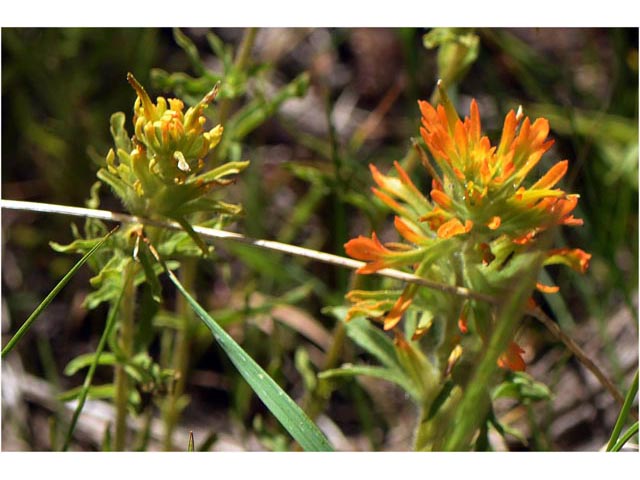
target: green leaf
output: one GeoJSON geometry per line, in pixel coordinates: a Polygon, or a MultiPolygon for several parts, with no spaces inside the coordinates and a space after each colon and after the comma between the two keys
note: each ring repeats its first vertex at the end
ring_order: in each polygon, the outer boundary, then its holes
{"type": "Polygon", "coordinates": [[[354,365],[346,364],[338,368],[324,371],[319,374],[319,378],[324,379],[342,377],[351,377],[359,375],[364,375],[384,380],[395,384],[401,387],[417,401],[420,399],[419,394],[412,382],[404,375],[399,371],[377,366],[359,365],[354,365]]]}
{"type": "Polygon", "coordinates": [[[197,302],[184,288],[178,279],[169,269],[165,268],[167,274],[194,311],[210,330],[215,339],[257,395],[282,425],[301,446],[306,451],[333,451],[331,445],[323,434],[304,412],[282,389],[247,353],[197,302]]]}
{"type": "Polygon", "coordinates": [[[105,353],[101,355],[97,352],[94,353],[84,354],[72,359],[67,365],[64,370],[64,374],[68,376],[72,376],[80,370],[91,365],[96,359],[98,365],[116,365],[116,356],[112,353],[105,353]]]}
{"type": "MultiPolygon", "coordinates": [[[[363,317],[356,317],[345,324],[346,328],[347,334],[351,340],[367,352],[375,357],[383,365],[392,369],[401,369],[392,340],[379,329],[372,325],[370,321],[363,317]]],[[[323,310],[325,313],[329,313],[340,321],[344,321],[347,311],[347,307],[329,307],[323,310]]]]}
{"type": "Polygon", "coordinates": [[[301,347],[296,349],[294,357],[294,363],[297,370],[302,377],[305,390],[312,391],[317,387],[317,381],[316,374],[311,364],[311,361],[307,350],[301,347]]]}
{"type": "Polygon", "coordinates": [[[195,73],[200,76],[206,73],[206,69],[199,55],[197,48],[190,38],[189,38],[178,28],[174,28],[173,31],[174,40],[185,52],[190,61],[195,73]]]}
{"type": "Polygon", "coordinates": [[[531,376],[523,372],[513,372],[508,380],[497,386],[492,393],[492,399],[495,400],[499,398],[511,398],[521,400],[528,400],[532,401],[549,400],[551,397],[551,392],[547,386],[534,380],[531,376]]]}
{"type": "MultiPolygon", "coordinates": [[[[91,386],[88,390],[88,397],[96,399],[110,399],[114,398],[115,392],[115,388],[113,384],[107,384],[103,385],[91,386]]],[[[58,395],[58,399],[63,402],[71,401],[79,397],[82,393],[84,387],[79,386],[62,393],[58,395]]]]}
{"type": "Polygon", "coordinates": [[[64,287],[73,276],[84,264],[104,243],[116,229],[110,232],[77,262],[38,306],[7,344],[2,350],[1,357],[4,358],[14,347],[22,337],[29,329],[38,317],[64,287]]]}

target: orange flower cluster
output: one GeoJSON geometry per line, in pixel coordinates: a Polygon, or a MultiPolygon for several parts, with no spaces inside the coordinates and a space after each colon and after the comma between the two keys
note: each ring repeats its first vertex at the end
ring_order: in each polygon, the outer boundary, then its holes
{"type": "MultiPolygon", "coordinates": [[[[577,205],[578,195],[569,194],[556,186],[568,170],[568,160],[557,162],[540,178],[532,182],[526,182],[533,169],[553,144],[548,138],[549,122],[542,117],[532,122],[520,112],[509,111],[505,119],[500,142],[494,146],[482,132],[479,109],[476,100],[471,101],[469,118],[460,119],[452,104],[441,89],[444,102],[435,108],[425,101],[418,102],[422,116],[420,133],[437,167],[432,164],[425,153],[421,151],[423,165],[433,179],[429,199],[419,190],[399,163],[394,163],[397,176],[384,175],[372,164],[370,169],[377,187],[372,188],[373,193],[396,214],[394,225],[399,234],[407,242],[382,244],[374,232],[371,238],[361,236],[346,243],[345,250],[349,256],[368,262],[357,273],[370,274],[385,268],[407,268],[417,275],[422,275],[435,262],[444,256],[461,250],[478,252],[478,263],[486,269],[495,268],[519,251],[532,246],[541,232],[558,225],[577,226],[583,223],[571,214],[577,205]]],[[[579,249],[549,250],[544,264],[564,264],[581,272],[587,269],[591,255],[579,249]]],[[[387,330],[395,327],[411,304],[417,289],[416,285],[409,285],[381,317],[387,330]]],[[[362,292],[356,291],[347,295],[354,303],[348,317],[368,312],[379,314],[369,298],[363,299],[362,292]]],[[[514,360],[520,353],[516,344],[505,354],[502,364],[519,370],[523,363],[514,360]]],[[[539,290],[550,293],[557,291],[557,287],[538,285],[539,290]]]]}

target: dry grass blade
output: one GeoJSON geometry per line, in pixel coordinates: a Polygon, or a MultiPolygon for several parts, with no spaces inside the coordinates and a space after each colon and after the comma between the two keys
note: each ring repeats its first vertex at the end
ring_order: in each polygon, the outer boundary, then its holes
{"type": "MultiPolygon", "coordinates": [[[[253,239],[237,233],[197,226],[193,226],[193,230],[203,236],[209,238],[229,240],[252,245],[256,247],[302,257],[355,270],[361,267],[366,263],[348,258],[269,240],[253,239]]],[[[54,213],[93,218],[123,223],[137,223],[176,230],[183,230],[177,222],[155,220],[119,213],[101,210],[33,202],[19,201],[0,199],[0,207],[3,208],[54,213]]],[[[608,378],[571,338],[561,331],[559,327],[539,309],[531,309],[526,312],[540,321],[595,375],[598,380],[612,395],[620,405],[624,404],[624,399],[618,390],[608,378]]],[[[384,269],[375,273],[383,276],[420,285],[462,297],[478,299],[493,304],[497,304],[497,299],[462,287],[436,283],[409,273],[393,269],[384,269]]]]}
{"type": "MultiPolygon", "coordinates": [[[[355,270],[361,268],[366,263],[341,256],[269,240],[255,239],[233,232],[198,226],[193,226],[193,230],[204,237],[211,238],[229,240],[254,246],[260,248],[292,255],[298,256],[355,270]]],[[[103,210],[74,207],[42,203],[7,200],[1,199],[0,207],[4,208],[62,214],[92,218],[123,223],[135,223],[176,230],[184,230],[177,222],[156,220],[103,210]]],[[[375,273],[382,276],[421,285],[426,287],[466,298],[471,298],[495,304],[498,300],[493,297],[458,286],[439,283],[405,272],[393,269],[383,269],[375,273]]]]}

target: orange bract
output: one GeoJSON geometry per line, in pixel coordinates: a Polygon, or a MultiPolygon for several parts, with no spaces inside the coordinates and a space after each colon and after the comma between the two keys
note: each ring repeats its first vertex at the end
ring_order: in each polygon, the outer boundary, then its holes
{"type": "Polygon", "coordinates": [[[358,269],[356,273],[364,274],[373,273],[388,266],[385,262],[385,257],[394,253],[382,245],[374,232],[371,238],[361,236],[351,240],[345,244],[345,250],[348,255],[356,259],[366,261],[370,261],[370,263],[358,269]]]}
{"type": "MultiPolygon", "coordinates": [[[[532,120],[513,110],[506,115],[499,143],[495,146],[483,133],[478,103],[472,99],[468,117],[461,119],[441,88],[442,104],[435,107],[424,101],[418,101],[421,117],[420,133],[432,157],[420,149],[421,161],[431,179],[431,189],[428,195],[423,194],[398,162],[394,162],[396,174],[384,174],[373,165],[369,166],[376,185],[372,190],[376,197],[395,213],[394,225],[405,244],[380,243],[375,233],[369,238],[359,237],[348,242],[344,247],[350,256],[368,262],[357,273],[373,273],[386,267],[405,268],[417,275],[439,275],[444,281],[467,280],[459,271],[452,274],[451,255],[468,255],[464,260],[465,269],[472,261],[490,285],[495,271],[501,269],[514,254],[537,248],[543,248],[538,239],[542,232],[559,225],[576,226],[583,223],[572,215],[577,205],[579,195],[569,194],[557,187],[570,167],[566,159],[555,163],[538,180],[528,178],[554,142],[549,138],[549,121],[543,118],[532,120]]],[[[412,303],[419,289],[418,285],[408,285],[395,300],[385,295],[383,304],[357,296],[347,318],[364,313],[383,321],[385,330],[394,328],[412,303]]],[[[559,249],[548,251],[544,265],[563,263],[583,273],[588,266],[590,255],[578,249],[559,249]]],[[[513,342],[500,360],[501,366],[515,370],[524,370],[520,347],[513,342]]],[[[466,314],[457,319],[463,333],[485,328],[480,324],[467,325],[466,314]]],[[[548,286],[537,283],[537,289],[546,293],[558,292],[558,286],[548,286]]],[[[420,336],[427,327],[416,326],[416,336],[420,336]]],[[[474,289],[478,285],[463,285],[474,289]]]]}
{"type": "Polygon", "coordinates": [[[498,366],[502,368],[511,370],[512,371],[524,371],[526,368],[526,364],[523,359],[522,355],[524,351],[517,343],[512,341],[509,345],[507,351],[502,354],[498,360],[498,366]]]}

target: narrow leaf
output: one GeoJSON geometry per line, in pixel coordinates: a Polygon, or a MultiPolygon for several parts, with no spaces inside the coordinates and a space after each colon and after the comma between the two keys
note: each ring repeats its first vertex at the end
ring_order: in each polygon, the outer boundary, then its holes
{"type": "MultiPolygon", "coordinates": [[[[607,451],[613,451],[619,439],[620,433],[628,417],[635,398],[638,391],[639,377],[638,371],[637,370],[631,387],[627,393],[625,400],[618,417],[607,446],[607,451]]],[[[619,448],[623,447],[621,444],[619,448]]]]}
{"type": "MultiPolygon", "coordinates": [[[[88,390],[88,397],[96,399],[112,399],[114,396],[115,389],[113,384],[105,384],[103,385],[91,386],[88,390]]],[[[74,400],[82,394],[83,388],[81,387],[76,387],[58,395],[58,400],[62,402],[66,402],[74,400]]]]}
{"type": "Polygon", "coordinates": [[[638,429],[639,425],[637,421],[617,440],[616,444],[608,451],[616,452],[620,451],[625,444],[636,434],[638,433],[638,429]]]}
{"type": "MultiPolygon", "coordinates": [[[[378,328],[373,325],[363,317],[357,317],[345,323],[347,334],[356,344],[375,357],[386,367],[395,369],[402,370],[392,340],[383,332],[378,328]]],[[[330,313],[340,321],[344,322],[347,310],[346,307],[325,308],[326,313],[330,313]]]]}
{"type": "Polygon", "coordinates": [[[83,408],[91,387],[91,383],[98,364],[105,364],[115,362],[116,356],[112,353],[106,354],[101,358],[103,352],[116,320],[116,319],[125,290],[124,282],[119,295],[115,303],[111,306],[104,330],[99,341],[96,352],[90,355],[78,357],[70,362],[65,369],[65,372],[68,376],[67,370],[73,371],[73,367],[83,368],[81,357],[88,357],[91,361],[88,371],[82,386],[81,386],[77,405],[68,429],[62,449],[62,451],[66,451],[69,445],[80,414],[83,408]],[[75,361],[76,363],[72,366],[75,361]]]}
{"type": "MultiPolygon", "coordinates": [[[[326,438],[318,428],[303,411],[281,388],[247,353],[197,302],[186,290],[174,274],[169,269],[165,268],[167,274],[194,311],[211,331],[215,339],[257,395],[282,425],[301,446],[306,451],[333,451],[332,447],[326,438]]],[[[155,257],[163,264],[160,258],[155,257]]]]}
{"type": "Polygon", "coordinates": [[[104,243],[108,238],[118,227],[116,227],[110,232],[97,244],[80,259],[59,282],[38,306],[7,344],[2,350],[1,357],[4,358],[14,347],[29,329],[37,318],[52,301],[74,275],[86,262],[104,243]]]}
{"type": "Polygon", "coordinates": [[[97,351],[92,353],[80,355],[71,360],[64,369],[64,374],[67,376],[72,376],[80,370],[90,366],[94,363],[98,365],[115,365],[116,361],[116,358],[114,354],[110,353],[105,354],[100,357],[100,352],[97,351]]]}
{"type": "Polygon", "coordinates": [[[412,396],[415,400],[419,400],[419,395],[411,381],[405,376],[401,372],[382,367],[363,365],[345,365],[336,369],[332,369],[321,372],[318,376],[323,379],[327,378],[346,377],[350,377],[360,375],[364,375],[380,379],[397,384],[399,386],[412,396]]]}

